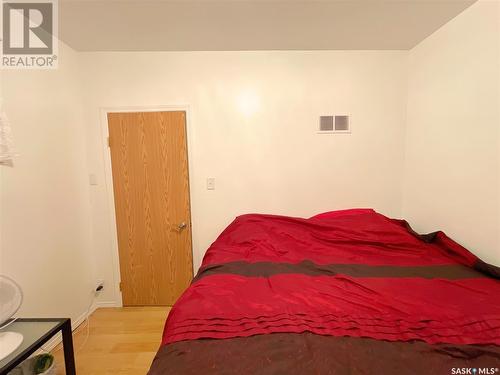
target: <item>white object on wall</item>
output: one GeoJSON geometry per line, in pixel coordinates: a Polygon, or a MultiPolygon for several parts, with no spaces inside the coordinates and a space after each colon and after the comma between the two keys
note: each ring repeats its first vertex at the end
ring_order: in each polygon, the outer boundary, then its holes
{"type": "Polygon", "coordinates": [[[207,190],[215,190],[215,178],[211,177],[213,178],[207,178],[207,190]]]}
{"type": "Polygon", "coordinates": [[[320,116],[318,134],[338,134],[336,133],[351,134],[350,119],[349,115],[329,115],[327,116],[320,116]]]}
{"type": "Polygon", "coordinates": [[[91,173],[90,175],[89,173],[89,185],[92,186],[97,186],[98,184],[97,178],[96,174],[91,173]]]}

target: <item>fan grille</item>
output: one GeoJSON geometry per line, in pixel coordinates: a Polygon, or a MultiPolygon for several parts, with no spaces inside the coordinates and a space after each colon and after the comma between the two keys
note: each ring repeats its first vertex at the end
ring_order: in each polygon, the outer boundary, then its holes
{"type": "Polygon", "coordinates": [[[22,303],[23,297],[22,291],[19,285],[13,280],[6,276],[0,275],[0,327],[4,325],[19,309],[22,303]]]}

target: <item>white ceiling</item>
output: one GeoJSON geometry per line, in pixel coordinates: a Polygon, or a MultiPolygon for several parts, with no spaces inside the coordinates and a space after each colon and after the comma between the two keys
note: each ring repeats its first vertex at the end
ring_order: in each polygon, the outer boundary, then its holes
{"type": "Polygon", "coordinates": [[[74,49],[81,51],[172,51],[205,50],[401,50],[410,49],[477,0],[371,0],[321,1],[293,0],[269,1],[263,0],[243,1],[237,0],[215,1],[206,0],[190,1],[139,1],[87,0],[83,1],[59,0],[60,22],[60,38],[74,49]]]}

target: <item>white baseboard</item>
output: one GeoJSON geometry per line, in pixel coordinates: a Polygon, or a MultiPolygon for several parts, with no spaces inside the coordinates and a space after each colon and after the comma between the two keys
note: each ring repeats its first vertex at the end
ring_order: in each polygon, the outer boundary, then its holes
{"type": "Polygon", "coordinates": [[[96,304],[97,308],[116,307],[122,307],[120,304],[115,301],[98,301],[100,302],[96,302],[96,304]]]}

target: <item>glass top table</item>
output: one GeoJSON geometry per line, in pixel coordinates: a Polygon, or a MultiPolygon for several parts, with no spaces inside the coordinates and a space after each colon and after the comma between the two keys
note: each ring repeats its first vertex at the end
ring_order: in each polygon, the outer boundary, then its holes
{"type": "Polygon", "coordinates": [[[70,319],[64,318],[35,318],[31,319],[21,318],[8,325],[4,328],[0,329],[0,334],[4,332],[15,332],[23,335],[23,340],[20,346],[12,353],[0,361],[0,375],[6,374],[22,362],[39,349],[49,340],[59,332],[62,332],[64,356],[66,370],[66,374],[71,375],[76,375],[73,348],[71,325],[70,319]]]}

